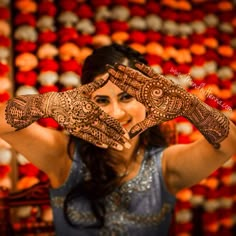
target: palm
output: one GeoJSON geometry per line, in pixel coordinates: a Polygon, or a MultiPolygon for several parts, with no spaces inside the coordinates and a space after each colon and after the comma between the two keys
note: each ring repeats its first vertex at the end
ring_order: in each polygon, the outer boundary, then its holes
{"type": "Polygon", "coordinates": [[[120,146],[127,142],[126,138],[124,136],[125,132],[120,125],[119,122],[114,119],[107,114],[94,103],[91,101],[90,97],[93,92],[104,84],[104,80],[100,80],[86,85],[81,86],[80,88],[71,90],[57,94],[57,97],[51,101],[51,109],[53,112],[53,118],[60,124],[70,133],[76,136],[94,144],[101,147],[105,147],[110,146],[117,149],[120,146]]]}
{"type": "Polygon", "coordinates": [[[189,99],[189,95],[184,89],[173,83],[167,79],[163,76],[156,73],[149,67],[142,64],[137,64],[136,66],[140,71],[121,65],[108,69],[108,72],[112,75],[110,78],[111,81],[134,97],[146,107],[147,111],[147,116],[145,120],[141,122],[131,129],[130,136],[133,136],[143,131],[149,127],[162,123],[162,122],[174,119],[174,118],[184,114],[185,110],[188,109],[189,99]]]}

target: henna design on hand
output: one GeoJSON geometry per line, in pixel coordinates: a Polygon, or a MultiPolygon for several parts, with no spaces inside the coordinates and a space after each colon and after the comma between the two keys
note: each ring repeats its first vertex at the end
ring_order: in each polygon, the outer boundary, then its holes
{"type": "Polygon", "coordinates": [[[121,127],[119,122],[108,115],[90,99],[91,94],[105,83],[107,79],[101,79],[75,89],[64,92],[57,93],[53,92],[40,95],[36,95],[20,96],[9,101],[6,110],[6,118],[7,122],[17,129],[22,129],[42,117],[52,117],[63,127],[70,133],[75,136],[79,137],[100,147],[105,148],[109,146],[122,151],[123,146],[128,147],[131,145],[127,142],[128,136],[123,128],[121,127]]]}
{"type": "Polygon", "coordinates": [[[164,76],[157,73],[150,67],[140,63],[136,63],[137,70],[118,64],[113,67],[108,65],[108,72],[111,76],[109,78],[112,82],[128,93],[133,96],[146,107],[148,113],[146,119],[137,124],[130,130],[129,134],[131,138],[147,129],[147,128],[175,118],[179,116],[183,116],[192,122],[212,145],[213,144],[215,148],[219,148],[219,143],[227,137],[229,130],[229,121],[223,114],[207,105],[201,101],[195,96],[189,93],[182,87],[165,78],[164,76]]]}

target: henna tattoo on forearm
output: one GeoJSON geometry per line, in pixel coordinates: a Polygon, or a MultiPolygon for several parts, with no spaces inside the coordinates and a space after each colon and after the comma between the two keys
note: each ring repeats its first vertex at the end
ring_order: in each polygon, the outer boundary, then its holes
{"type": "Polygon", "coordinates": [[[108,71],[111,76],[110,80],[122,89],[135,97],[140,102],[144,104],[147,110],[148,114],[146,119],[133,127],[130,132],[130,138],[150,127],[175,118],[182,115],[192,122],[212,145],[216,148],[220,148],[220,143],[228,136],[229,128],[229,121],[223,114],[204,103],[195,96],[187,92],[185,89],[153,71],[152,68],[138,62],[136,65],[139,71],[122,65],[117,65],[114,67],[108,66],[108,71]]]}
{"type": "Polygon", "coordinates": [[[229,132],[229,127],[230,123],[228,119],[224,114],[201,101],[196,97],[192,95],[191,106],[188,108],[190,108],[187,113],[186,111],[185,117],[198,128],[198,129],[204,136],[208,141],[210,143],[215,147],[213,148],[219,149],[220,147],[220,143],[228,136],[229,132]]]}
{"type": "Polygon", "coordinates": [[[5,116],[7,123],[17,130],[19,130],[28,126],[38,119],[43,117],[43,113],[40,109],[42,101],[42,96],[38,95],[24,95],[22,96],[16,97],[8,101],[7,104],[5,112],[5,116]]]}
{"type": "Polygon", "coordinates": [[[66,130],[73,135],[81,138],[98,146],[105,148],[109,146],[122,151],[123,146],[127,147],[131,146],[127,143],[128,135],[124,136],[125,132],[118,121],[114,119],[107,114],[90,99],[91,94],[98,88],[102,86],[105,80],[101,79],[86,85],[80,87],[80,88],[58,93],[54,92],[37,95],[26,95],[17,97],[8,101],[5,112],[6,122],[18,130],[26,127],[39,119],[39,118],[50,117],[54,119],[66,130]]]}

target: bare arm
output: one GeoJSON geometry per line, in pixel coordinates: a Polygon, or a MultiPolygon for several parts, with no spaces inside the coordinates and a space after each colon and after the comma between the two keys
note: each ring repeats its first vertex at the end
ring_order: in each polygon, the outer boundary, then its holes
{"type": "MultiPolygon", "coordinates": [[[[105,148],[110,147],[120,150],[125,146],[129,145],[125,136],[125,130],[120,126],[119,122],[108,115],[100,108],[96,104],[91,101],[90,96],[95,90],[104,85],[105,79],[101,79],[88,84],[80,87],[80,88],[58,93],[54,92],[36,95],[26,95],[17,97],[8,101],[5,111],[5,122],[17,130],[20,130],[28,126],[40,118],[47,117],[52,117],[66,130],[71,134],[92,143],[97,146],[105,148]]],[[[9,126],[5,126],[6,130],[5,131],[3,126],[0,132],[8,132],[9,126]]],[[[14,131],[11,128],[10,131],[14,131]]]]}
{"type": "Polygon", "coordinates": [[[70,160],[67,152],[68,136],[60,131],[49,128],[42,127],[36,123],[34,123],[25,128],[18,131],[14,131],[16,130],[6,122],[5,117],[6,103],[0,105],[0,137],[4,140],[11,145],[12,148],[26,157],[27,159],[41,170],[45,172],[49,177],[54,187],[58,186],[63,183],[69,170],[70,166],[70,160]]]}
{"type": "Polygon", "coordinates": [[[148,112],[146,119],[134,126],[130,131],[130,137],[142,132],[147,128],[175,118],[179,116],[183,116],[188,119],[191,123],[195,125],[204,137],[197,141],[191,144],[177,145],[168,148],[164,151],[163,166],[163,173],[170,191],[174,193],[183,188],[188,187],[198,182],[209,175],[220,166],[234,154],[236,153],[235,140],[236,142],[236,127],[222,113],[204,103],[181,87],[165,78],[165,77],[154,72],[150,67],[137,63],[136,65],[139,71],[122,65],[118,65],[114,68],[110,67],[107,71],[111,74],[110,80],[122,89],[129,93],[145,105],[148,112]]]}
{"type": "Polygon", "coordinates": [[[163,171],[165,178],[167,184],[171,192],[175,193],[184,188],[189,187],[199,182],[203,179],[209,176],[215,170],[220,167],[236,153],[236,149],[235,145],[236,141],[236,128],[234,124],[230,122],[228,135],[220,144],[220,148],[216,149],[203,137],[195,142],[188,144],[179,144],[168,147],[164,152],[163,161],[163,171]]]}
{"type": "Polygon", "coordinates": [[[42,170],[46,172],[53,179],[61,178],[59,177],[68,172],[68,167],[70,163],[67,152],[68,137],[61,132],[39,126],[35,123],[38,119],[46,117],[52,117],[66,130],[73,135],[81,138],[98,146],[105,148],[109,146],[119,150],[128,145],[124,130],[116,120],[109,116],[104,112],[94,103],[90,99],[91,93],[104,84],[105,80],[101,79],[86,85],[80,87],[80,88],[58,93],[47,93],[43,94],[19,96],[9,100],[8,102],[0,106],[0,137],[12,145],[12,147],[21,153],[29,160],[42,170]],[[53,178],[55,174],[57,178],[53,178]]]}

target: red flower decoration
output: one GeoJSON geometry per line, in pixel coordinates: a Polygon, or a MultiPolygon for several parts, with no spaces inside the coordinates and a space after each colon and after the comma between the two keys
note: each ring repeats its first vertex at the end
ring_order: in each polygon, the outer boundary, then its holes
{"type": "Polygon", "coordinates": [[[3,178],[11,171],[11,167],[8,165],[0,165],[0,178],[3,178]]]}
{"type": "Polygon", "coordinates": [[[176,73],[177,71],[178,73],[176,65],[172,62],[170,61],[166,62],[165,62],[162,67],[163,71],[163,74],[173,74],[175,75],[176,73]]]}
{"type": "Polygon", "coordinates": [[[231,39],[232,41],[232,36],[228,34],[220,32],[222,33],[219,35],[219,41],[223,42],[222,43],[222,44],[226,44],[230,45],[231,39]]]}
{"type": "Polygon", "coordinates": [[[195,21],[193,20],[198,20],[202,21],[204,19],[205,15],[205,13],[200,9],[192,9],[191,12],[192,20],[195,21]]]}
{"type": "Polygon", "coordinates": [[[195,65],[202,66],[206,61],[205,57],[200,55],[194,55],[192,58],[192,64],[195,65]]]}
{"type": "Polygon", "coordinates": [[[193,34],[189,37],[189,41],[194,44],[194,43],[199,44],[203,44],[205,39],[205,36],[202,34],[193,34]]]}
{"type": "Polygon", "coordinates": [[[219,68],[221,66],[229,66],[233,60],[232,59],[231,57],[223,57],[223,56],[219,58],[218,64],[219,68]]]}
{"type": "Polygon", "coordinates": [[[177,140],[178,138],[178,143],[183,144],[190,143],[190,139],[189,135],[187,135],[179,134],[177,140]]]}
{"type": "Polygon", "coordinates": [[[57,9],[53,2],[49,1],[43,1],[39,3],[38,6],[38,11],[39,15],[44,15],[55,16],[57,11],[57,9]]]}
{"type": "Polygon", "coordinates": [[[22,25],[24,24],[32,26],[36,26],[36,20],[34,15],[29,13],[18,13],[14,18],[14,25],[19,26],[17,25],[22,25]]]}
{"type": "Polygon", "coordinates": [[[216,61],[218,64],[219,60],[219,57],[215,50],[209,49],[207,49],[207,50],[204,56],[205,56],[206,61],[216,61]]]}
{"type": "Polygon", "coordinates": [[[162,62],[162,58],[160,56],[152,54],[147,54],[146,53],[145,58],[147,61],[149,65],[153,65],[158,64],[159,66],[162,62]]]}
{"type": "Polygon", "coordinates": [[[162,42],[164,46],[174,46],[176,42],[176,37],[174,36],[169,35],[165,35],[165,37],[163,37],[163,42],[162,42]]]}
{"type": "Polygon", "coordinates": [[[85,46],[92,45],[93,43],[93,38],[89,35],[85,34],[87,35],[79,35],[77,39],[73,41],[80,47],[84,47],[85,46]]]}
{"type": "Polygon", "coordinates": [[[40,170],[38,177],[39,178],[41,182],[47,182],[49,180],[48,175],[41,171],[40,170]]]}
{"type": "Polygon", "coordinates": [[[190,67],[186,64],[179,64],[178,63],[177,68],[178,73],[183,74],[188,74],[190,70],[190,67]]]}
{"type": "Polygon", "coordinates": [[[114,4],[115,5],[128,6],[129,2],[128,4],[128,0],[113,0],[114,4]]]}
{"type": "Polygon", "coordinates": [[[208,37],[219,38],[220,35],[218,29],[214,27],[210,27],[212,28],[207,28],[204,33],[204,37],[208,37]]]}
{"type": "Polygon", "coordinates": [[[45,127],[49,127],[57,129],[58,127],[59,129],[59,124],[52,118],[42,118],[38,120],[38,123],[43,126],[45,127]]]}
{"type": "Polygon", "coordinates": [[[113,32],[116,31],[123,31],[125,32],[129,30],[129,26],[127,22],[119,21],[114,21],[112,22],[111,22],[110,26],[113,32]]]}
{"type": "Polygon", "coordinates": [[[131,7],[130,8],[130,15],[133,16],[138,16],[143,17],[147,15],[146,8],[142,7],[144,6],[135,5],[131,7]]]}
{"type": "Polygon", "coordinates": [[[110,27],[108,23],[104,21],[97,21],[96,23],[95,21],[96,33],[97,34],[102,34],[109,35],[110,33],[110,27]]]}
{"type": "Polygon", "coordinates": [[[81,65],[75,60],[72,59],[68,60],[60,61],[60,68],[62,72],[71,71],[78,72],[76,71],[81,71],[81,65]]]}
{"type": "Polygon", "coordinates": [[[129,37],[129,41],[138,43],[143,44],[145,44],[146,40],[146,36],[144,32],[133,30],[135,31],[130,32],[129,37]]]}
{"type": "Polygon", "coordinates": [[[161,40],[162,36],[159,32],[152,31],[148,31],[144,34],[146,34],[146,37],[148,42],[152,42],[153,40],[153,42],[157,42],[161,40]]]}
{"type": "Polygon", "coordinates": [[[204,3],[204,8],[205,12],[208,12],[208,14],[212,13],[216,13],[218,10],[218,4],[214,3],[216,2],[211,2],[207,1],[205,2],[204,3]]]}
{"type": "Polygon", "coordinates": [[[220,21],[222,22],[226,22],[231,23],[233,20],[235,16],[235,10],[231,10],[233,11],[227,11],[227,13],[223,13],[219,15],[220,21]]]}
{"type": "MultiPolygon", "coordinates": [[[[218,102],[218,98],[214,95],[214,98],[206,98],[204,102],[210,106],[217,109],[219,106],[218,102]]],[[[220,98],[219,100],[221,100],[220,98]]]]}
{"type": "Polygon", "coordinates": [[[20,84],[32,86],[35,86],[37,82],[37,73],[34,71],[18,71],[16,74],[15,79],[16,77],[16,82],[20,84]]]}
{"type": "Polygon", "coordinates": [[[59,90],[59,88],[55,85],[50,85],[46,86],[42,86],[38,89],[39,93],[43,94],[42,93],[50,92],[55,91],[53,92],[58,92],[59,90]]]}
{"type": "Polygon", "coordinates": [[[58,63],[58,62],[52,59],[43,59],[39,61],[38,68],[41,71],[58,71],[59,68],[58,63]]]}
{"type": "Polygon", "coordinates": [[[6,7],[0,7],[0,19],[4,20],[8,20],[10,17],[10,9],[6,7]]]}
{"type": "Polygon", "coordinates": [[[0,103],[2,103],[10,99],[10,94],[6,91],[7,92],[0,93],[0,103]]]}
{"type": "Polygon", "coordinates": [[[9,47],[11,44],[10,38],[7,37],[3,35],[0,35],[0,46],[2,46],[9,47]]]}
{"type": "Polygon", "coordinates": [[[176,12],[178,16],[177,20],[182,23],[185,22],[183,23],[188,23],[192,21],[193,21],[192,15],[194,15],[189,13],[190,12],[181,12],[181,14],[179,14],[176,12]]]}
{"type": "Polygon", "coordinates": [[[111,0],[92,0],[92,5],[97,8],[101,6],[107,6],[111,4],[111,0]]]}
{"type": "Polygon", "coordinates": [[[71,41],[77,40],[79,35],[78,34],[78,33],[75,28],[71,27],[66,27],[61,28],[58,32],[58,34],[59,42],[62,44],[66,42],[71,41]]]}
{"type": "Polygon", "coordinates": [[[4,64],[0,62],[0,76],[2,76],[6,75],[9,71],[10,70],[9,65],[5,64],[4,64]]]}
{"type": "Polygon", "coordinates": [[[38,168],[33,165],[34,164],[28,163],[27,164],[21,165],[19,165],[18,170],[19,168],[19,173],[22,177],[22,175],[25,176],[37,176],[37,175],[39,172],[38,168]]]}
{"type": "Polygon", "coordinates": [[[176,42],[175,43],[176,47],[183,48],[189,48],[190,44],[190,42],[189,38],[185,37],[187,38],[184,37],[182,38],[176,38],[176,42]]]}
{"type": "Polygon", "coordinates": [[[76,14],[81,18],[91,18],[95,15],[94,14],[91,8],[88,4],[83,4],[79,6],[75,11],[76,14]]]}
{"type": "Polygon", "coordinates": [[[20,53],[27,52],[34,52],[36,50],[37,46],[37,44],[33,42],[20,40],[18,41],[17,41],[14,48],[16,49],[14,50],[20,53]]]}
{"type": "Polygon", "coordinates": [[[206,84],[218,84],[219,83],[219,79],[217,75],[218,74],[210,74],[206,76],[205,75],[205,79],[204,77],[206,84]]]}
{"type": "Polygon", "coordinates": [[[160,4],[154,1],[151,1],[147,2],[145,7],[146,7],[148,13],[152,14],[156,14],[160,13],[161,7],[160,9],[160,4]]]}
{"type": "Polygon", "coordinates": [[[177,12],[173,10],[169,9],[164,9],[166,10],[161,10],[160,13],[160,17],[164,19],[165,20],[170,20],[177,21],[179,16],[181,15],[179,14],[177,14],[177,12]]]}
{"type": "Polygon", "coordinates": [[[219,82],[219,86],[224,89],[230,89],[232,85],[232,81],[228,80],[220,80],[219,82]]]}
{"type": "Polygon", "coordinates": [[[77,4],[77,1],[72,0],[68,0],[64,1],[65,0],[60,0],[59,3],[60,6],[63,10],[68,11],[72,11],[76,8],[77,4]]]}
{"type": "Polygon", "coordinates": [[[47,30],[49,31],[44,31],[39,33],[38,37],[38,41],[40,44],[51,43],[55,42],[57,39],[58,35],[54,32],[47,30]]]}

